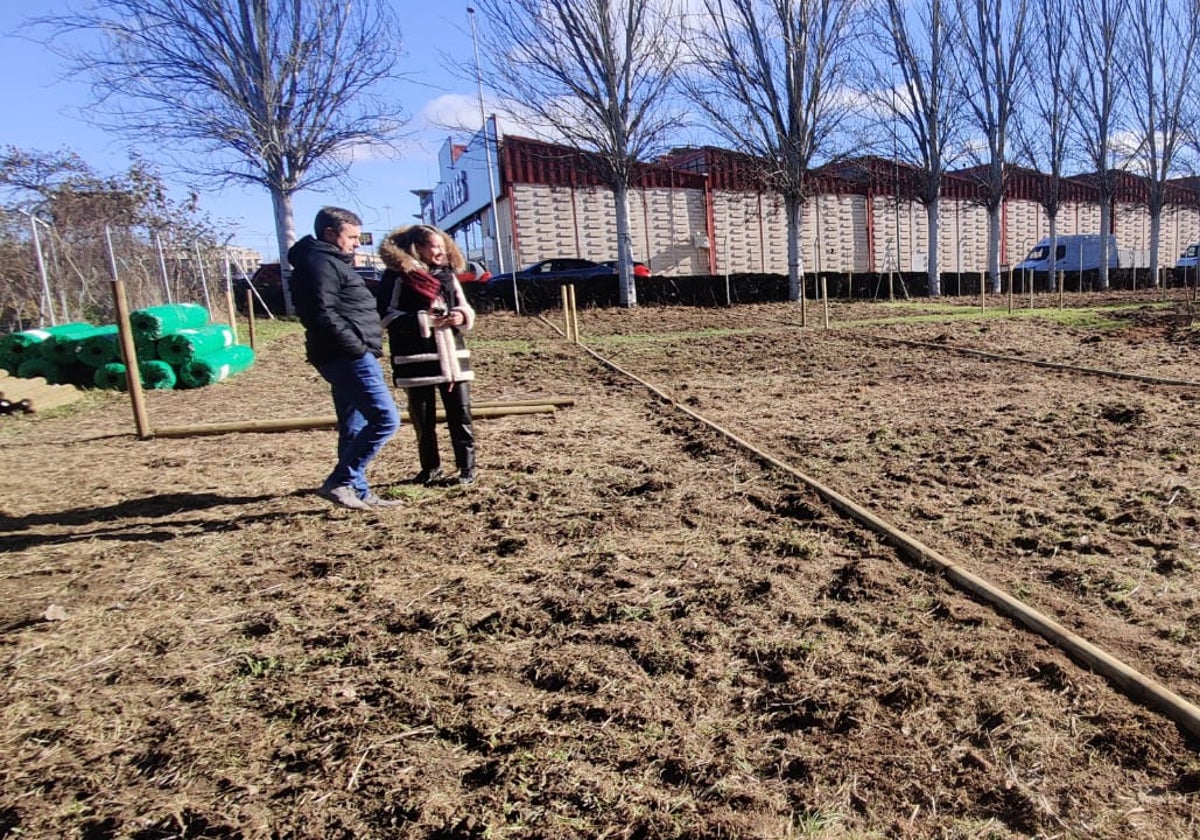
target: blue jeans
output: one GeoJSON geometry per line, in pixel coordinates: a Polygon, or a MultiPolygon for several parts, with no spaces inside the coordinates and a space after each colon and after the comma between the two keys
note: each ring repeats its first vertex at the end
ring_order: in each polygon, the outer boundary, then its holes
{"type": "Polygon", "coordinates": [[[369,463],[400,427],[399,413],[378,359],[369,352],[357,359],[340,359],[317,366],[317,370],[330,385],[338,426],[338,462],[324,484],[330,488],[345,485],[352,486],[360,498],[370,492],[365,473],[369,463]]]}

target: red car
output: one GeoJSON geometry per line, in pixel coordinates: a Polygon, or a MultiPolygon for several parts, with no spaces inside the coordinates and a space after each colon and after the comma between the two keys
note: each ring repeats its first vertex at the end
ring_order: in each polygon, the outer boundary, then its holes
{"type": "Polygon", "coordinates": [[[466,268],[456,275],[460,283],[483,283],[492,277],[491,272],[486,269],[481,262],[473,260],[468,260],[466,268]]]}
{"type": "MultiPolygon", "coordinates": [[[[646,278],[651,276],[651,272],[647,265],[641,262],[633,261],[633,273],[635,278],[646,278]]],[[[602,265],[611,267],[614,275],[618,273],[618,261],[614,260],[602,262],[602,265]]]]}

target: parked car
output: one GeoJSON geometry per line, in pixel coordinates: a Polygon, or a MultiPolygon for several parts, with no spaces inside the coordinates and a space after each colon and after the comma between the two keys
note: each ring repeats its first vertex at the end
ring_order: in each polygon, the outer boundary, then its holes
{"type": "MultiPolygon", "coordinates": [[[[529,282],[552,283],[562,284],[598,278],[614,277],[618,275],[617,260],[601,262],[578,258],[553,258],[538,262],[518,271],[492,275],[488,284],[496,288],[511,284],[514,276],[518,284],[529,282]]],[[[644,263],[634,262],[634,277],[650,277],[650,271],[644,263]]]]}
{"type": "MultiPolygon", "coordinates": [[[[605,280],[615,280],[618,275],[617,260],[600,262],[579,258],[552,258],[538,262],[518,271],[492,275],[486,286],[490,298],[494,303],[506,306],[512,306],[514,278],[523,298],[528,294],[538,297],[555,296],[557,287],[569,284],[584,284],[605,280]]],[[[645,264],[634,262],[634,277],[650,277],[650,271],[645,264]]]]}
{"type": "Polygon", "coordinates": [[[1180,256],[1176,264],[1176,268],[1193,268],[1197,266],[1198,262],[1198,255],[1200,255],[1200,244],[1190,244],[1180,256]]]}
{"type": "Polygon", "coordinates": [[[456,275],[460,283],[486,283],[492,276],[491,272],[487,270],[483,264],[474,260],[468,260],[466,268],[456,275]]]}
{"type": "MultiPolygon", "coordinates": [[[[651,276],[651,272],[648,266],[641,262],[633,261],[633,271],[635,278],[647,278],[651,276]]],[[[613,260],[603,262],[604,265],[611,267],[613,274],[616,274],[618,270],[618,261],[613,260]]]]}
{"type": "MultiPolygon", "coordinates": [[[[1083,234],[1079,235],[1059,235],[1056,240],[1055,268],[1059,271],[1074,272],[1093,270],[1100,268],[1102,240],[1100,234],[1083,234]]],[[[1016,271],[1029,270],[1037,272],[1049,271],[1050,259],[1050,238],[1043,238],[1031,251],[1025,260],[1015,266],[1016,271]]],[[[1119,268],[1119,257],[1115,235],[1108,234],[1107,238],[1108,260],[1110,268],[1119,268]]]]}

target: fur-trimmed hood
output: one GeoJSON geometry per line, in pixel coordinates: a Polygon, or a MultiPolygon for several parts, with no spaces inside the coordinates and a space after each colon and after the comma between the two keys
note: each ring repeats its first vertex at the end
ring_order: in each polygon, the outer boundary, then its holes
{"type": "MultiPolygon", "coordinates": [[[[411,238],[411,232],[419,225],[408,225],[397,228],[385,236],[379,246],[379,255],[387,268],[397,272],[406,274],[415,270],[430,271],[434,267],[426,265],[405,247],[411,238]]],[[[456,273],[462,271],[466,265],[466,260],[453,238],[443,233],[443,237],[448,265],[456,273]]]]}

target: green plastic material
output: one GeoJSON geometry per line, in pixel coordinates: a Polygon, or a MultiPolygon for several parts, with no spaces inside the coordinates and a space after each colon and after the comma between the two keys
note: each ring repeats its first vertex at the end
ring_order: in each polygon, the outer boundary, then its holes
{"type": "Polygon", "coordinates": [[[175,388],[177,383],[177,375],[175,369],[165,361],[159,360],[138,363],[143,387],[155,390],[169,390],[175,388]]]}
{"type": "Polygon", "coordinates": [[[99,328],[96,333],[79,341],[76,356],[79,361],[93,368],[98,368],[110,362],[121,360],[121,352],[118,328],[114,325],[108,325],[99,328]]]}
{"type": "Polygon", "coordinates": [[[75,322],[41,329],[33,329],[12,333],[0,338],[0,355],[20,362],[30,358],[40,356],[37,346],[53,335],[68,334],[82,327],[90,329],[94,329],[93,325],[83,322],[75,322]]]}
{"type": "MultiPolygon", "coordinates": [[[[178,379],[175,369],[162,360],[153,360],[146,362],[139,362],[141,384],[143,388],[158,390],[169,390],[176,387],[178,379]]],[[[93,376],[93,384],[100,389],[127,391],[126,365],[120,362],[110,362],[96,369],[93,376]]]]}
{"type": "Polygon", "coordinates": [[[116,330],[115,326],[111,327],[98,327],[90,325],[82,325],[77,328],[52,335],[38,345],[38,350],[43,359],[61,365],[68,365],[78,360],[78,350],[83,341],[99,334],[106,329],[116,330]]]}
{"type": "Polygon", "coordinates": [[[247,345],[236,344],[207,356],[194,359],[183,366],[180,372],[180,380],[185,387],[193,388],[207,386],[224,380],[251,367],[254,361],[254,351],[247,345]]]}
{"type": "Polygon", "coordinates": [[[126,390],[127,385],[126,378],[126,366],[119,362],[109,362],[96,369],[93,380],[96,387],[107,390],[126,390]]]}
{"type": "Polygon", "coordinates": [[[17,377],[28,379],[39,377],[45,378],[48,384],[66,384],[68,380],[67,371],[63,366],[39,357],[30,357],[20,363],[17,369],[17,377]]]}
{"type": "Polygon", "coordinates": [[[182,303],[150,307],[136,310],[130,314],[130,323],[134,334],[150,340],[157,341],[165,336],[183,329],[196,329],[206,326],[209,322],[209,312],[203,305],[195,303],[182,303]]]}
{"type": "Polygon", "coordinates": [[[157,343],[158,357],[171,364],[180,367],[192,360],[205,357],[234,345],[235,341],[233,330],[229,326],[222,324],[213,324],[197,329],[184,329],[163,337],[157,343]]]}

